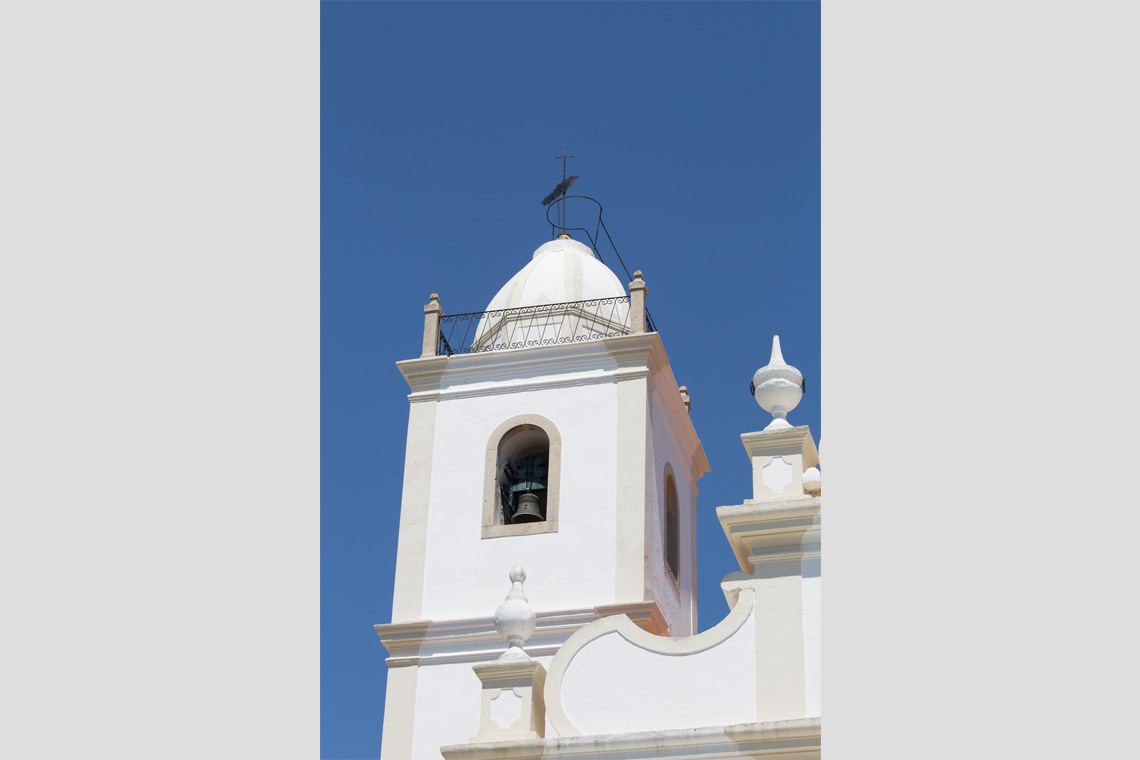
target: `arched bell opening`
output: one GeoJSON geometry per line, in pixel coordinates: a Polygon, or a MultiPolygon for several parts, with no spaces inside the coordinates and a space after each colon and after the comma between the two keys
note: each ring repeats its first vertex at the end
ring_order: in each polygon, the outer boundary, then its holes
{"type": "Polygon", "coordinates": [[[511,429],[501,439],[498,449],[497,484],[499,525],[514,525],[545,521],[547,517],[549,482],[550,441],[545,431],[535,425],[525,424],[511,429]]]}

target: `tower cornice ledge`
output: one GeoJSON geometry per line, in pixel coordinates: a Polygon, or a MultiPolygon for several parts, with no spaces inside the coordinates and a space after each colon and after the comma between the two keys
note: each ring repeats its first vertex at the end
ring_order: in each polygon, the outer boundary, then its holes
{"type": "Polygon", "coordinates": [[[556,758],[572,758],[579,760],[612,758],[626,760],[665,758],[672,760],[707,760],[712,757],[755,757],[761,755],[767,760],[810,760],[820,757],[821,739],[821,719],[817,717],[694,729],[670,730],[560,738],[491,742],[444,746],[440,750],[445,760],[534,760],[556,758]]]}
{"type": "Polygon", "coordinates": [[[457,384],[508,380],[602,369],[646,368],[655,373],[669,364],[658,333],[643,333],[600,339],[593,341],[445,356],[425,357],[400,361],[396,364],[413,392],[438,390],[457,384]]]}
{"type": "MultiPolygon", "coordinates": [[[[474,618],[432,621],[426,620],[374,625],[375,629],[389,653],[386,662],[390,668],[441,663],[487,661],[501,654],[505,646],[495,629],[493,616],[474,618]]],[[[550,656],[555,654],[569,636],[584,626],[602,618],[624,614],[646,632],[665,637],[669,629],[655,601],[602,605],[574,610],[537,612],[537,625],[526,649],[534,656],[550,656]]]]}
{"type": "Polygon", "coordinates": [[[438,390],[440,380],[448,365],[449,357],[443,356],[436,356],[432,357],[425,357],[397,362],[397,366],[400,370],[413,393],[428,390],[438,390]]]}
{"type": "Polygon", "coordinates": [[[716,514],[744,574],[760,573],[763,565],[777,566],[783,563],[819,558],[821,541],[820,497],[805,496],[773,501],[748,500],[739,505],[717,507],[716,514]]]}

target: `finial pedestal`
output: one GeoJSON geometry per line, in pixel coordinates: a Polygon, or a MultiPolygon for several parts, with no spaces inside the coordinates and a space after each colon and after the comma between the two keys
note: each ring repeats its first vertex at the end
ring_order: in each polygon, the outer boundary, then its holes
{"type": "Polygon", "coordinates": [[[543,695],[546,673],[545,668],[526,653],[522,646],[533,633],[536,625],[536,616],[523,591],[526,571],[516,564],[508,574],[512,584],[509,594],[495,612],[494,623],[497,633],[508,642],[508,648],[497,660],[472,666],[482,685],[480,732],[470,741],[479,742],[544,738],[545,724],[545,710],[543,695]]]}
{"type": "Polygon", "coordinates": [[[538,662],[531,659],[500,659],[495,661],[472,666],[482,685],[479,732],[470,742],[482,742],[544,738],[545,728],[545,713],[544,692],[546,669],[538,662]]]}
{"type": "Polygon", "coordinates": [[[819,464],[818,454],[808,426],[797,426],[742,434],[741,438],[751,460],[753,469],[753,501],[767,501],[801,497],[805,495],[805,471],[819,464]]]}

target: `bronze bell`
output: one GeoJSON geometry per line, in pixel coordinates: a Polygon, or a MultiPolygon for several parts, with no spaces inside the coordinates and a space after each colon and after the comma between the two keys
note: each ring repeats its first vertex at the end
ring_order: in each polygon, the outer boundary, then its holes
{"type": "Polygon", "coordinates": [[[539,498],[534,492],[525,492],[519,496],[517,501],[518,505],[517,509],[511,520],[512,524],[526,523],[540,521],[544,519],[539,509],[539,498]]]}

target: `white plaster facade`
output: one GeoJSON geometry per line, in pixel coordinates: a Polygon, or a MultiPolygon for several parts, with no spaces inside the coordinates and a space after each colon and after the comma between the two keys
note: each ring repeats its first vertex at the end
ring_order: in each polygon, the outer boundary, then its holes
{"type": "MultiPolygon", "coordinates": [[[[411,389],[407,452],[391,623],[375,626],[390,654],[382,760],[532,757],[818,757],[820,729],[819,482],[815,446],[807,430],[789,424],[791,368],[780,360],[780,403],[772,405],[781,424],[742,437],[754,468],[754,498],[716,511],[742,570],[721,583],[732,610],[720,624],[696,636],[695,517],[698,480],[710,470],[659,336],[642,328],[647,286],[637,273],[621,336],[447,356],[435,356],[442,307],[435,295],[425,310],[424,356],[397,363],[411,389]],[[552,443],[550,487],[558,507],[542,522],[491,525],[495,440],[520,420],[544,429],[552,443]],[[679,542],[675,569],[666,564],[665,473],[676,483],[679,542]],[[522,599],[534,610],[533,634],[515,624],[511,649],[498,635],[492,614],[499,607],[499,633],[508,634],[504,616],[530,620],[522,599]],[[511,600],[502,605],[508,569],[512,572],[511,600]]],[[[625,297],[617,278],[575,240],[546,243],[492,301],[490,309],[525,307],[593,297],[625,297]]]]}
{"type": "Polygon", "coordinates": [[[682,535],[691,534],[697,479],[709,468],[677,391],[657,334],[636,334],[586,343],[400,362],[413,387],[408,456],[417,462],[406,470],[393,622],[477,617],[492,609],[502,595],[502,571],[517,563],[528,569],[532,599],[542,600],[538,609],[563,609],[648,600],[647,588],[676,632],[691,633],[695,600],[691,599],[693,563],[683,551],[680,587],[664,583],[664,560],[660,550],[661,492],[665,462],[671,465],[681,501],[682,535]],[[558,531],[550,533],[481,539],[487,443],[503,422],[521,415],[538,415],[553,424],[561,440],[558,531]],[[647,566],[644,550],[633,554],[624,549],[649,545],[652,555],[647,566]],[[403,548],[406,541],[418,546],[414,556],[403,548]],[[420,501],[413,513],[408,495],[420,501]],[[419,382],[431,383],[428,390],[417,390],[419,382]]]}
{"type": "MultiPolygon", "coordinates": [[[[695,631],[693,531],[697,481],[709,468],[658,335],[644,332],[630,314],[644,314],[645,284],[638,278],[632,304],[622,303],[623,336],[449,356],[432,355],[442,308],[435,296],[426,309],[424,356],[397,363],[411,387],[407,454],[391,624],[376,626],[391,656],[383,745],[383,758],[439,758],[439,746],[469,740],[490,719],[480,716],[479,681],[471,666],[491,661],[504,650],[494,633],[489,614],[503,598],[504,571],[517,564],[527,568],[527,592],[537,611],[537,629],[526,650],[543,666],[576,629],[621,611],[657,633],[685,636],[695,631]],[[556,521],[487,528],[490,458],[497,437],[516,420],[530,420],[549,431],[558,448],[556,521]],[[677,484],[681,547],[677,573],[665,569],[663,483],[667,466],[677,484]]],[[[562,239],[543,245],[492,301],[490,309],[543,305],[576,298],[626,298],[619,280],[579,242],[562,239]]],[[[485,700],[501,712],[518,691],[512,688],[485,700]]]]}

